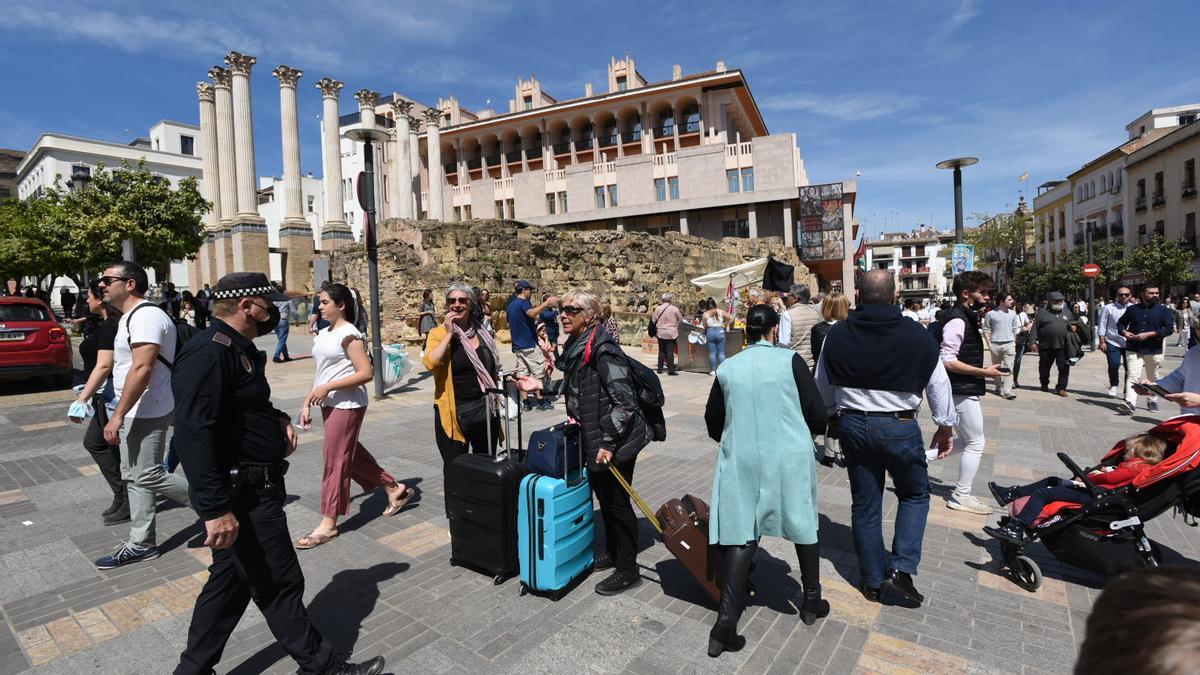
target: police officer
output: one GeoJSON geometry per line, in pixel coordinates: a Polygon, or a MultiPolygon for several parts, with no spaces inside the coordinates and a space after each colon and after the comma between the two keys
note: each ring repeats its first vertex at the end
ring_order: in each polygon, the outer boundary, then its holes
{"type": "Polygon", "coordinates": [[[335,662],[333,647],[314,627],[303,604],[304,577],[291,543],[284,512],[286,457],[296,449],[296,437],[288,415],[273,407],[265,371],[266,354],[257,349],[251,339],[272,333],[281,317],[273,301],[284,299],[263,273],[243,272],[222,276],[212,293],[213,324],[187,342],[177,358],[173,382],[175,401],[175,448],[190,483],[192,504],[205,523],[207,545],[213,549],[210,575],[195,604],[186,647],[175,674],[213,673],[228,639],[252,598],[281,646],[299,663],[301,673],[378,675],[385,665],[381,656],[359,664],[335,662]]]}

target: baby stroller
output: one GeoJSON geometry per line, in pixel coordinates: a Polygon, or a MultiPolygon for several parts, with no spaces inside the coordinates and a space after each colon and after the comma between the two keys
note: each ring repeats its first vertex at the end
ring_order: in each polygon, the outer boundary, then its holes
{"type": "MultiPolygon", "coordinates": [[[[1088,477],[1089,471],[1120,463],[1125,449],[1124,439],[1113,447],[1095,468],[1082,469],[1065,453],[1056,454],[1076,479],[1092,492],[1094,501],[1086,506],[1069,502],[1049,502],[1027,533],[1032,541],[1040,540],[1057,559],[1067,564],[1093,572],[1110,575],[1144,566],[1157,566],[1161,560],[1159,548],[1145,534],[1144,523],[1171,509],[1177,509],[1193,527],[1200,511],[1200,428],[1200,414],[1171,418],[1150,431],[1168,442],[1164,460],[1139,476],[1130,485],[1110,490],[1098,488],[1088,477]]],[[[1031,592],[1041,587],[1043,577],[1037,563],[1023,553],[1024,546],[1006,540],[1001,542],[1003,572],[1020,587],[1031,592]]],[[[1000,525],[1016,521],[1011,516],[1002,516],[1000,525]]]]}

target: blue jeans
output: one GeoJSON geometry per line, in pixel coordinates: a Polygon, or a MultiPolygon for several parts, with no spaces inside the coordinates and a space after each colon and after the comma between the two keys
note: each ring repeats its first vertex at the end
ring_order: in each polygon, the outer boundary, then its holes
{"type": "Polygon", "coordinates": [[[1126,350],[1107,343],[1105,349],[1108,371],[1108,378],[1111,387],[1117,387],[1121,385],[1119,374],[1119,368],[1124,364],[1124,357],[1126,350]]]}
{"type": "Polygon", "coordinates": [[[290,326],[286,319],[281,320],[275,331],[277,336],[277,346],[273,358],[275,360],[290,358],[287,349],[287,341],[290,330],[290,326]]]}
{"type": "Polygon", "coordinates": [[[852,497],[852,536],[858,559],[862,584],[870,588],[879,588],[888,568],[916,575],[920,558],[930,496],[926,460],[920,428],[916,421],[848,414],[841,417],[841,446],[847,467],[852,497]],[[884,547],[882,527],[882,497],[885,485],[885,471],[892,479],[899,502],[890,556],[884,547]]]}
{"type": "Polygon", "coordinates": [[[723,327],[708,327],[706,331],[707,346],[709,355],[710,371],[715,371],[720,363],[723,363],[726,357],[725,351],[725,332],[723,327]]]}
{"type": "Polygon", "coordinates": [[[1047,504],[1058,501],[1077,503],[1086,506],[1093,501],[1092,495],[1088,490],[1075,487],[1069,481],[1055,477],[1050,477],[1031,484],[1017,487],[1015,492],[1018,497],[1028,497],[1029,499],[1015,518],[1030,529],[1047,504]]]}

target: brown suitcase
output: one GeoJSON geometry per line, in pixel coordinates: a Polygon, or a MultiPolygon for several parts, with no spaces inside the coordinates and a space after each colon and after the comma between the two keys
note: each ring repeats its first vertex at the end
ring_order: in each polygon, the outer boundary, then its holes
{"type": "MultiPolygon", "coordinates": [[[[661,506],[657,514],[653,513],[624,477],[612,464],[608,464],[609,469],[646,517],[660,534],[669,552],[677,558],[700,583],[707,594],[717,603],[720,599],[719,558],[714,547],[709,545],[708,534],[709,506],[700,498],[689,494],[680,499],[672,499],[661,506]]],[[[747,591],[751,596],[755,595],[754,584],[747,580],[747,591]]]]}

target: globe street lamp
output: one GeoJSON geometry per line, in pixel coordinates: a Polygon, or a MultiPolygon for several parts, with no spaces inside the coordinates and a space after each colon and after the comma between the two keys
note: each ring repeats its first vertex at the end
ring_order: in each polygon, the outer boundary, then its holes
{"type": "Polygon", "coordinates": [[[935,166],[940,169],[953,169],[954,198],[955,208],[955,243],[960,244],[964,243],[964,232],[962,198],[962,185],[961,168],[976,164],[979,160],[974,157],[959,157],[940,162],[935,166]]]}
{"type": "Polygon", "coordinates": [[[374,184],[374,144],[383,142],[389,138],[388,132],[375,128],[373,124],[369,127],[361,127],[348,130],[344,135],[347,139],[364,143],[364,171],[359,175],[358,192],[359,202],[365,213],[363,223],[364,238],[368,255],[371,347],[374,370],[374,385],[376,399],[385,397],[384,386],[382,353],[380,327],[381,319],[380,315],[375,195],[374,184]]]}

